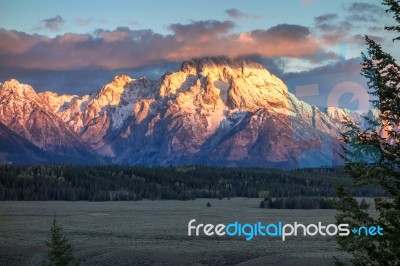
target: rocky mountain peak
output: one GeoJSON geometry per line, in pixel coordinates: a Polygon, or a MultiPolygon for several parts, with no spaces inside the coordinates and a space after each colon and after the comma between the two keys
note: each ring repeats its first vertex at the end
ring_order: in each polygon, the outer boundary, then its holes
{"type": "Polygon", "coordinates": [[[124,73],[121,74],[116,76],[115,75],[113,82],[112,80],[112,85],[114,85],[116,87],[122,87],[127,83],[131,82],[133,79],[131,77],[124,73]]]}
{"type": "Polygon", "coordinates": [[[24,98],[28,98],[37,96],[34,90],[31,86],[30,86],[26,84],[23,84],[18,81],[14,79],[10,79],[2,84],[0,92],[0,95],[4,96],[7,95],[11,95],[18,96],[24,98]]]}
{"type": "Polygon", "coordinates": [[[347,110],[331,108],[324,112],[298,99],[288,91],[287,87],[281,80],[259,64],[243,59],[234,60],[220,57],[211,57],[184,61],[180,70],[163,76],[160,81],[152,81],[145,78],[134,79],[125,74],[118,75],[96,93],[80,97],[75,95],[60,95],[50,92],[36,94],[30,86],[11,80],[3,84],[0,91],[0,122],[15,133],[31,142],[42,150],[54,152],[62,156],[67,149],[66,156],[79,158],[96,157],[93,150],[111,162],[129,164],[152,165],[209,164],[237,166],[254,166],[288,168],[304,165],[302,158],[306,158],[309,165],[327,165],[336,163],[333,155],[336,151],[335,140],[339,135],[343,114],[356,121],[359,117],[347,110]],[[311,153],[306,152],[310,150],[316,151],[311,153]]]}
{"type": "Polygon", "coordinates": [[[206,78],[208,83],[215,83],[215,87],[220,90],[220,95],[224,95],[223,102],[230,104],[230,108],[237,108],[241,109],[246,108],[254,109],[266,107],[265,103],[268,97],[272,96],[272,101],[279,98],[286,100],[288,103],[287,89],[286,85],[278,78],[270,73],[269,71],[259,64],[245,59],[231,59],[223,57],[205,57],[207,58],[194,59],[184,62],[179,71],[164,75],[159,93],[161,97],[166,97],[177,94],[181,91],[186,91],[196,84],[199,79],[203,85],[206,78]]]}
{"type": "Polygon", "coordinates": [[[221,67],[234,69],[238,69],[242,70],[244,68],[265,69],[260,64],[250,61],[246,59],[232,59],[224,57],[207,57],[203,58],[199,58],[190,60],[183,62],[181,67],[181,71],[186,72],[193,72],[193,68],[199,73],[203,72],[209,68],[217,68],[221,67]]]}
{"type": "Polygon", "coordinates": [[[14,79],[11,79],[9,80],[5,82],[4,82],[3,86],[8,87],[16,87],[20,85],[21,84],[18,80],[14,79]]]}
{"type": "Polygon", "coordinates": [[[114,106],[119,104],[120,103],[120,99],[126,85],[134,80],[126,74],[123,74],[115,76],[113,80],[102,88],[99,92],[94,100],[99,106],[101,108],[107,105],[114,106]]]}
{"type": "Polygon", "coordinates": [[[226,82],[230,82],[232,79],[245,76],[252,72],[265,72],[262,74],[270,74],[264,67],[257,63],[250,61],[246,59],[231,59],[224,57],[208,57],[204,58],[194,59],[184,62],[181,67],[181,72],[194,75],[203,76],[211,75],[215,80],[220,80],[226,82]]]}
{"type": "Polygon", "coordinates": [[[50,91],[46,91],[44,92],[38,93],[38,96],[43,104],[49,108],[52,112],[58,112],[65,105],[70,103],[75,99],[80,97],[76,95],[70,95],[62,94],[64,95],[59,95],[56,93],[50,91]]]}
{"type": "Polygon", "coordinates": [[[348,120],[361,124],[361,122],[363,119],[363,114],[361,114],[357,112],[349,110],[345,108],[342,108],[330,106],[325,109],[325,113],[331,118],[342,123],[348,120]]]}

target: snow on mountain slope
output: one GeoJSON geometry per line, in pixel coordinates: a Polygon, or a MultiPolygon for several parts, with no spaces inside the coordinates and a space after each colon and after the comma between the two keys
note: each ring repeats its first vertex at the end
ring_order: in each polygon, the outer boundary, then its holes
{"type": "Polygon", "coordinates": [[[107,135],[120,128],[128,117],[132,115],[136,105],[140,100],[148,98],[154,98],[157,84],[145,78],[137,79],[133,79],[123,73],[121,76],[116,76],[112,82],[104,86],[98,93],[90,95],[86,95],[80,98],[74,98],[70,105],[65,105],[56,112],[73,130],[81,136],[84,141],[90,145],[104,156],[110,156],[109,150],[104,147],[103,139],[107,135]]]}
{"type": "Polygon", "coordinates": [[[224,58],[202,58],[184,62],[178,71],[163,75],[160,81],[152,81],[145,78],[132,78],[124,74],[117,76],[97,92],[86,96],[66,95],[58,95],[52,92],[47,92],[36,94],[30,86],[21,84],[14,80],[8,81],[2,85],[0,93],[0,121],[12,130],[44,150],[78,150],[78,145],[82,150],[93,152],[91,149],[117,163],[153,165],[209,164],[216,165],[276,167],[280,168],[306,166],[334,165],[341,162],[336,155],[339,150],[339,136],[343,126],[341,122],[344,115],[359,122],[361,116],[342,109],[329,108],[324,112],[313,106],[298,99],[290,93],[284,83],[259,64],[245,60],[232,60],[224,58]]]}
{"type": "Polygon", "coordinates": [[[30,86],[25,84],[21,84],[15,80],[6,81],[1,87],[0,92],[0,122],[20,136],[28,140],[41,149],[47,151],[66,157],[74,158],[77,160],[82,157],[89,161],[100,161],[100,159],[92,149],[55,114],[53,113],[52,109],[56,105],[46,105],[30,86]]]}
{"type": "Polygon", "coordinates": [[[307,155],[310,162],[319,161],[321,166],[338,163],[337,158],[333,158],[334,145],[339,135],[341,124],[313,106],[299,100],[293,95],[289,93],[285,84],[258,64],[243,60],[232,61],[227,59],[207,58],[183,63],[179,71],[165,75],[162,79],[159,94],[152,103],[150,115],[141,119],[141,123],[134,122],[134,119],[126,121],[119,134],[115,133],[105,139],[115,155],[115,161],[123,163],[159,165],[201,163],[227,165],[251,165],[275,167],[289,166],[294,167],[307,155]],[[315,150],[314,154],[307,154],[309,150],[315,150]],[[324,145],[327,139],[332,145],[324,145]]]}
{"type": "Polygon", "coordinates": [[[359,123],[361,122],[363,118],[361,117],[364,115],[356,112],[353,112],[347,109],[343,109],[336,107],[327,107],[326,110],[326,114],[333,119],[337,121],[343,122],[346,120],[355,121],[353,122],[359,123]]]}

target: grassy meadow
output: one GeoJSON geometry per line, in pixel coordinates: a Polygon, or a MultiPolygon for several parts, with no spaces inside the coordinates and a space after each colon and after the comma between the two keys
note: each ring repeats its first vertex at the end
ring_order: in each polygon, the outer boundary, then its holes
{"type": "Polygon", "coordinates": [[[137,201],[97,202],[78,201],[74,202],[60,201],[0,201],[0,265],[39,265],[46,257],[47,248],[44,241],[50,239],[50,225],[55,214],[74,248],[74,254],[83,258],[83,265],[328,265],[333,263],[332,257],[346,258],[346,254],[340,253],[336,250],[337,246],[334,237],[290,237],[284,242],[278,237],[256,237],[249,241],[245,241],[244,237],[210,237],[202,236],[196,237],[187,235],[187,224],[192,219],[196,219],[198,223],[230,223],[236,221],[243,223],[253,223],[260,221],[265,223],[281,221],[291,223],[296,221],[306,224],[320,221],[324,224],[335,223],[336,210],[296,210],[258,209],[259,199],[235,198],[225,199],[199,199],[188,201],[151,201],[147,200],[137,201]],[[212,207],[206,207],[207,202],[211,203],[212,207]]]}

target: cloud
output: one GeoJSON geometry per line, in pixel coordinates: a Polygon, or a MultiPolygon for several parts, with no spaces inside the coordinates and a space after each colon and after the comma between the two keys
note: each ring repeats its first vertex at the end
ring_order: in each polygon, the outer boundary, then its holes
{"type": "Polygon", "coordinates": [[[354,25],[352,24],[350,19],[344,19],[339,20],[338,14],[332,13],[329,13],[315,17],[315,29],[320,36],[321,42],[326,46],[330,46],[330,47],[345,43],[350,44],[360,44],[365,42],[363,41],[360,42],[360,34],[352,36],[352,30],[354,29],[354,25]]]}
{"type": "Polygon", "coordinates": [[[348,19],[353,21],[360,22],[378,22],[378,19],[373,16],[366,16],[362,14],[352,14],[352,15],[348,17],[348,19]]]}
{"type": "Polygon", "coordinates": [[[344,6],[345,11],[346,11],[350,14],[348,15],[347,20],[355,22],[377,22],[382,18],[380,17],[385,16],[385,9],[380,6],[375,5],[373,4],[358,2],[354,2],[354,3],[347,5],[344,6]]]}
{"type": "Polygon", "coordinates": [[[209,20],[205,21],[194,21],[190,24],[173,24],[168,27],[175,33],[177,40],[186,40],[190,38],[195,38],[195,40],[200,42],[209,41],[223,34],[227,33],[235,27],[234,23],[230,21],[226,21],[222,22],[213,20],[209,20]]]}
{"type": "Polygon", "coordinates": [[[259,15],[250,15],[239,10],[235,8],[230,8],[232,9],[228,9],[225,11],[228,15],[230,19],[234,20],[238,20],[251,18],[254,20],[259,21],[263,19],[263,16],[259,15]]]}
{"type": "MultiPolygon", "coordinates": [[[[342,18],[337,13],[328,13],[315,17],[315,31],[317,36],[319,36],[321,41],[325,47],[331,47],[339,45],[347,44],[359,46],[365,46],[364,36],[360,33],[360,29],[369,29],[370,33],[373,29],[373,34],[383,33],[383,30],[377,30],[379,29],[376,24],[381,18],[385,14],[385,10],[379,6],[367,3],[355,2],[342,6],[345,12],[342,18]]],[[[375,36],[373,37],[379,41],[384,41],[383,37],[375,36]]]]}
{"type": "Polygon", "coordinates": [[[240,19],[247,18],[248,16],[247,14],[235,8],[231,8],[231,9],[226,10],[226,12],[231,19],[240,19]]]}
{"type": "Polygon", "coordinates": [[[53,31],[57,31],[61,29],[59,28],[64,25],[65,21],[61,16],[58,15],[52,18],[44,19],[42,22],[44,27],[48,29],[53,31]]]}
{"type": "Polygon", "coordinates": [[[329,24],[330,23],[325,23],[318,25],[317,26],[318,29],[322,31],[322,37],[321,39],[324,44],[330,46],[334,46],[340,43],[350,43],[348,42],[355,43],[351,41],[350,42],[351,36],[351,31],[353,27],[353,26],[350,22],[346,21],[342,21],[340,22],[329,24]]]}
{"type": "Polygon", "coordinates": [[[284,76],[285,79],[295,78],[308,77],[327,75],[342,73],[355,73],[359,74],[362,67],[361,65],[362,59],[359,57],[349,59],[345,60],[341,60],[337,62],[314,68],[310,70],[300,72],[292,73],[286,73],[284,76]]]}
{"type": "Polygon", "coordinates": [[[320,25],[328,22],[332,22],[334,20],[338,18],[338,15],[333,13],[329,13],[315,17],[315,21],[317,25],[320,25]]]}
{"type": "Polygon", "coordinates": [[[232,32],[235,26],[231,21],[220,21],[208,20],[206,21],[193,21],[187,24],[172,24],[169,28],[172,33],[164,35],[156,33],[151,30],[134,30],[127,28],[118,28],[114,30],[104,30],[100,29],[91,34],[82,34],[68,33],[52,38],[38,34],[31,35],[21,32],[0,29],[0,68],[47,70],[107,69],[111,70],[140,67],[161,62],[179,62],[196,57],[213,56],[220,56],[237,57],[255,54],[265,57],[285,57],[316,61],[322,55],[326,58],[335,58],[334,54],[325,52],[320,41],[313,36],[307,27],[296,25],[282,24],[266,29],[262,29],[239,33],[232,32]]]}
{"type": "Polygon", "coordinates": [[[296,41],[307,40],[310,35],[310,31],[308,27],[298,25],[284,24],[280,24],[271,28],[267,30],[256,30],[252,31],[252,35],[262,40],[267,41],[272,38],[284,39],[289,40],[296,41]]]}
{"type": "Polygon", "coordinates": [[[357,13],[363,13],[380,14],[384,14],[385,12],[384,8],[383,8],[380,6],[372,4],[359,2],[355,2],[351,4],[346,6],[347,11],[357,13]]]}

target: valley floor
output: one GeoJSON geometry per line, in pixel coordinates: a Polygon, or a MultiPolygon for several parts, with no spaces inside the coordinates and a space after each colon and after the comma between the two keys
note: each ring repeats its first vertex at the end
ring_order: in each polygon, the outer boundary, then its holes
{"type": "Polygon", "coordinates": [[[88,202],[84,201],[72,202],[57,201],[29,202],[14,201],[10,202],[0,202],[0,265],[39,265],[46,257],[47,248],[44,242],[50,238],[50,228],[53,217],[57,214],[57,221],[61,224],[73,247],[75,255],[80,256],[84,261],[83,265],[326,265],[333,264],[333,257],[347,258],[346,254],[340,253],[336,250],[337,246],[334,237],[289,237],[284,243],[280,238],[268,237],[256,237],[248,242],[242,237],[191,237],[187,235],[188,222],[192,219],[196,219],[198,223],[227,224],[236,221],[243,223],[255,223],[259,221],[266,223],[282,221],[290,223],[299,222],[306,224],[322,222],[323,224],[334,223],[335,210],[295,210],[259,209],[259,199],[233,198],[224,200],[212,199],[198,199],[191,201],[150,201],[146,200],[131,202],[88,202]],[[212,207],[206,207],[207,202],[211,203],[212,207]]]}

